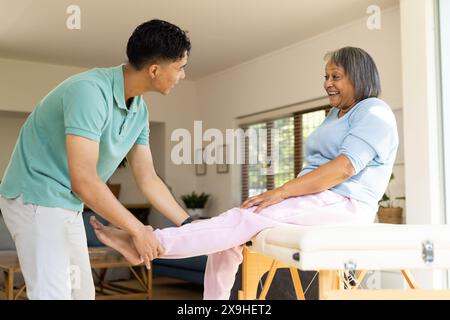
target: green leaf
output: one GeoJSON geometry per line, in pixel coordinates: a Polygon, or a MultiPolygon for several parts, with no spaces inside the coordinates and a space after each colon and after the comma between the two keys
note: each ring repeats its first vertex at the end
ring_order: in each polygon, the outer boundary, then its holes
{"type": "Polygon", "coordinates": [[[208,199],[210,195],[203,192],[199,195],[194,191],[190,194],[180,196],[185,205],[188,209],[204,208],[208,199]]]}

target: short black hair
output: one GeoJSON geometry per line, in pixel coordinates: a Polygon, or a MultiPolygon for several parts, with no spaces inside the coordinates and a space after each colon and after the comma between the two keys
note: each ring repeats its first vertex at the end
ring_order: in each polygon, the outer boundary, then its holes
{"type": "Polygon", "coordinates": [[[371,97],[377,97],[381,94],[381,89],[379,73],[376,65],[372,57],[367,52],[362,49],[354,47],[345,47],[326,54],[325,58],[328,62],[333,63],[343,68],[346,73],[349,77],[353,84],[355,89],[355,100],[358,102],[371,97]]]}
{"type": "Polygon", "coordinates": [[[191,48],[191,44],[186,31],[181,30],[178,26],[162,20],[154,19],[139,25],[134,31],[127,43],[127,54],[129,63],[138,70],[140,70],[149,63],[155,63],[161,61],[175,61],[183,58],[185,54],[189,55],[191,48]]]}

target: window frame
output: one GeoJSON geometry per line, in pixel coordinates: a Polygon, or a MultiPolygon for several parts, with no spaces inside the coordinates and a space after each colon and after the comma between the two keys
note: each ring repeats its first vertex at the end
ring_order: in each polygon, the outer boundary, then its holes
{"type": "Polygon", "coordinates": [[[440,97],[440,110],[442,122],[441,127],[443,155],[444,201],[445,219],[446,224],[450,222],[450,91],[444,89],[450,87],[450,21],[448,17],[450,17],[450,2],[443,0],[438,0],[437,11],[438,23],[438,51],[439,53],[438,62],[440,69],[439,79],[440,97]],[[447,16],[447,20],[443,17],[447,16]]]}
{"type": "MultiPolygon", "coordinates": [[[[239,128],[246,130],[251,126],[261,124],[265,124],[265,128],[267,128],[267,137],[268,155],[270,158],[271,152],[271,146],[270,131],[273,127],[273,123],[278,120],[288,118],[293,118],[294,126],[294,148],[293,152],[294,156],[294,177],[296,177],[301,170],[303,165],[303,139],[302,118],[304,114],[310,113],[322,110],[325,110],[327,116],[332,107],[328,104],[320,104],[318,107],[316,103],[316,106],[305,108],[299,108],[299,109],[284,115],[279,115],[275,117],[266,117],[262,114],[259,114],[260,121],[254,121],[245,123],[245,121],[239,125],[239,128]]],[[[241,201],[243,201],[249,197],[249,170],[248,166],[249,158],[249,151],[248,138],[246,137],[243,144],[244,150],[244,164],[241,165],[241,201]]],[[[271,174],[267,175],[266,187],[267,191],[273,189],[275,184],[274,179],[275,175],[271,174]]]]}

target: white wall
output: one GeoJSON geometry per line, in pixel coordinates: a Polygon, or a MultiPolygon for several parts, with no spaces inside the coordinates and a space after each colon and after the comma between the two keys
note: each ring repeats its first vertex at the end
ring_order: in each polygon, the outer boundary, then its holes
{"type": "Polygon", "coordinates": [[[18,136],[20,131],[21,127],[25,121],[28,115],[23,113],[8,112],[0,111],[0,180],[2,180],[3,174],[8,164],[18,136]]]}
{"type": "Polygon", "coordinates": [[[67,66],[55,65],[44,63],[38,63],[29,61],[6,59],[0,58],[0,110],[7,111],[31,112],[40,100],[51,90],[58,84],[69,76],[87,70],[83,68],[67,66]]]}
{"type": "MultiPolygon", "coordinates": [[[[393,109],[402,109],[401,53],[400,42],[400,26],[399,7],[382,12],[382,30],[369,31],[366,26],[366,19],[362,19],[302,42],[280,50],[217,74],[201,79],[198,83],[199,114],[204,121],[204,128],[218,128],[222,130],[233,128],[236,117],[305,101],[323,96],[324,54],[329,51],[347,45],[360,47],[368,51],[374,58],[380,71],[383,92],[381,97],[388,102],[393,109]]],[[[216,175],[214,167],[209,168],[207,176],[198,179],[199,189],[207,190],[213,195],[208,214],[215,215],[234,205],[238,205],[240,200],[239,176],[236,172],[237,168],[231,167],[233,173],[216,175]]],[[[401,184],[402,168],[400,164],[396,169],[399,178],[396,182],[401,184]]]]}

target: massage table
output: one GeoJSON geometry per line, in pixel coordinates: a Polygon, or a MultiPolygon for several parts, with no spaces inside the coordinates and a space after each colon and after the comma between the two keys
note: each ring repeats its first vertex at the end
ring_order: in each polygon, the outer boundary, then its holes
{"type": "Polygon", "coordinates": [[[297,269],[305,271],[319,271],[319,299],[450,299],[450,290],[423,290],[418,287],[409,270],[416,269],[450,269],[450,225],[403,225],[375,223],[366,225],[310,226],[282,225],[264,230],[254,237],[244,248],[244,257],[242,269],[242,289],[238,295],[240,299],[265,299],[277,268],[290,268],[297,299],[304,299],[304,293],[297,269]],[[411,290],[367,290],[359,287],[368,270],[395,270],[401,272],[411,290]],[[257,290],[261,277],[268,271],[266,280],[258,297],[257,290]]]}

